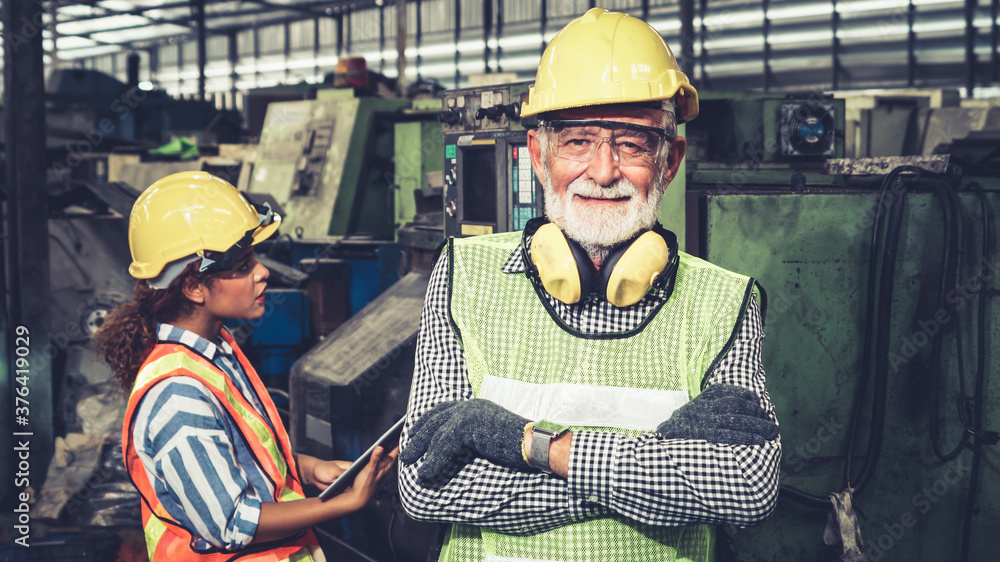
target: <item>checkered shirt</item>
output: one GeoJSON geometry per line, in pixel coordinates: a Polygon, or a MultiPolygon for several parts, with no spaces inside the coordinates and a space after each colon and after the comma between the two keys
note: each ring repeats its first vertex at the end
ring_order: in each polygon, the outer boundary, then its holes
{"type": "MultiPolygon", "coordinates": [[[[420,486],[416,473],[420,463],[400,466],[400,489],[404,507],[417,520],[478,525],[509,534],[534,534],[591,517],[616,513],[647,525],[676,526],[699,523],[751,526],[768,519],[777,504],[780,440],[774,440],[759,446],[716,444],[701,440],[661,439],[654,431],[634,437],[610,431],[574,431],[568,479],[542,473],[518,471],[494,464],[482,458],[472,458],[445,487],[431,489],[420,486]]],[[[430,277],[417,343],[415,369],[401,446],[405,450],[412,424],[439,402],[471,399],[475,396],[467,375],[463,350],[449,323],[447,254],[442,254],[430,277]]],[[[730,350],[710,376],[707,384],[734,384],[754,391],[771,420],[777,422],[765,385],[765,374],[761,363],[762,315],[754,295],[730,350]]],[[[601,299],[567,305],[545,294],[553,309],[568,326],[585,333],[623,332],[634,328],[667,297],[660,291],[653,291],[637,306],[618,308],[601,299]]],[[[522,274],[526,270],[519,248],[502,266],[506,274],[522,274]]]]}

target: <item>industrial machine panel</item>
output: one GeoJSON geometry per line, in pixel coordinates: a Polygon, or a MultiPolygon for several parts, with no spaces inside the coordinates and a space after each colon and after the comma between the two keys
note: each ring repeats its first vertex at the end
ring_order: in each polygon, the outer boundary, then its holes
{"type": "Polygon", "coordinates": [[[445,236],[466,236],[520,230],[530,218],[541,215],[543,211],[541,186],[536,180],[527,150],[527,125],[520,120],[520,108],[532,83],[516,83],[448,91],[444,97],[444,108],[439,117],[444,129],[445,236]]]}
{"type": "Polygon", "coordinates": [[[361,232],[369,233],[380,239],[393,239],[395,228],[385,174],[391,172],[392,124],[401,110],[409,106],[408,100],[347,97],[335,92],[310,100],[272,103],[269,107],[260,143],[259,154],[249,189],[250,193],[268,193],[286,210],[282,231],[309,237],[332,235],[341,236],[361,232]]]}

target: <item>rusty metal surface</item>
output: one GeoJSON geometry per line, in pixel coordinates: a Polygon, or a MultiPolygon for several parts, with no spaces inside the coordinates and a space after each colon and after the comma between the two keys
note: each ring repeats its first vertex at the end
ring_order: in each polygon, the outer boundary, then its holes
{"type": "Polygon", "coordinates": [[[936,173],[945,173],[950,159],[949,155],[931,155],[929,156],[888,156],[850,159],[830,159],[825,162],[824,171],[829,174],[842,175],[883,175],[900,166],[915,166],[936,173]]]}

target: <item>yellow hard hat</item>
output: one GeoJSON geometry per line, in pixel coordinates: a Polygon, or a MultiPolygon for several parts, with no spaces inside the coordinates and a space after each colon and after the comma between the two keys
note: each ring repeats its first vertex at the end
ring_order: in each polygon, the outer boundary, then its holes
{"type": "Polygon", "coordinates": [[[151,279],[158,276],[167,264],[203,251],[227,252],[243,239],[255,244],[266,239],[277,230],[282,219],[267,208],[267,213],[261,214],[227,181],[203,171],[192,171],[172,174],[157,181],[147,188],[134,203],[129,220],[128,235],[132,261],[128,271],[135,279],[151,279]]]}
{"type": "Polygon", "coordinates": [[[570,22],[554,37],[545,50],[538,69],[534,86],[530,88],[528,100],[521,108],[521,117],[570,108],[609,104],[646,102],[676,98],[679,122],[687,122],[698,115],[698,93],[679,67],[671,50],[657,31],[644,21],[618,12],[610,12],[602,8],[592,8],[581,17],[570,22]]]}

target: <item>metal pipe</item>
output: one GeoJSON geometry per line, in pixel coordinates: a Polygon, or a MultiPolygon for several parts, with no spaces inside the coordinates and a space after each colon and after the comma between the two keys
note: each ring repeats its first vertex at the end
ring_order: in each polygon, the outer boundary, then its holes
{"type": "Polygon", "coordinates": [[[420,68],[422,61],[421,51],[422,43],[422,0],[416,0],[416,35],[415,39],[416,45],[416,76],[419,81],[421,78],[420,68]]]}
{"type": "Polygon", "coordinates": [[[492,33],[492,23],[493,19],[492,6],[492,0],[482,0],[482,31],[484,47],[483,55],[484,61],[484,72],[488,74],[491,73],[490,60],[492,54],[489,45],[489,40],[492,33]]]}
{"type": "MultiPolygon", "coordinates": [[[[319,78],[320,76],[320,68],[319,63],[321,39],[320,28],[320,18],[313,18],[313,44],[314,66],[314,77],[319,78]]],[[[234,98],[235,100],[235,93],[234,98]]]]}
{"type": "Polygon", "coordinates": [[[916,75],[916,57],[915,53],[916,35],[914,29],[915,11],[915,7],[912,0],[910,0],[908,5],[907,18],[908,35],[907,38],[907,81],[908,87],[914,87],[916,75]]]}
{"type": "Polygon", "coordinates": [[[59,56],[58,43],[59,35],[57,26],[59,2],[54,2],[50,4],[50,22],[49,29],[51,34],[52,46],[50,53],[50,66],[51,70],[55,70],[59,68],[60,64],[59,56]]]}
{"type": "Polygon", "coordinates": [[[291,42],[290,38],[291,32],[291,23],[287,22],[283,24],[283,31],[284,39],[282,48],[284,61],[285,71],[284,81],[287,83],[291,77],[291,70],[288,65],[291,55],[291,42]]]}
{"type": "Polygon", "coordinates": [[[502,48],[500,44],[500,40],[503,34],[503,9],[504,7],[503,0],[496,0],[497,7],[496,16],[496,25],[495,36],[497,41],[496,54],[495,58],[496,60],[496,72],[502,72],[502,65],[501,61],[502,57],[502,48]]]}
{"type": "Polygon", "coordinates": [[[159,61],[158,59],[159,47],[153,46],[147,49],[150,81],[154,87],[158,87],[159,84],[157,76],[159,68],[159,61]]]}
{"type": "Polygon", "coordinates": [[[140,57],[138,53],[134,52],[130,52],[127,56],[126,61],[126,73],[127,77],[126,81],[128,86],[131,88],[137,88],[140,81],[139,77],[140,69],[140,57]]]}
{"type": "Polygon", "coordinates": [[[704,88],[710,87],[706,68],[708,56],[706,46],[708,31],[706,22],[707,16],[707,4],[708,0],[701,0],[700,5],[700,17],[701,21],[699,42],[700,40],[700,52],[699,59],[701,74],[700,81],[697,87],[704,88]]]}
{"type": "Polygon", "coordinates": [[[991,5],[991,50],[992,72],[992,82],[1000,81],[1000,24],[997,23],[1000,18],[1000,0],[992,0],[991,5]]]}
{"type": "MultiPolygon", "coordinates": [[[[693,77],[694,69],[694,0],[681,0],[679,6],[680,10],[681,28],[681,58],[680,63],[681,69],[688,77],[693,77]]],[[[644,11],[648,13],[648,2],[644,2],[644,11]]]]}
{"type": "Polygon", "coordinates": [[[30,443],[32,472],[30,483],[33,490],[41,490],[45,473],[54,449],[53,420],[52,364],[60,350],[48,341],[51,328],[48,217],[46,179],[46,129],[43,48],[44,9],[40,0],[21,0],[3,2],[3,27],[5,31],[19,30],[4,35],[4,97],[6,165],[4,217],[5,228],[4,247],[4,276],[7,317],[0,328],[0,334],[4,339],[0,349],[8,350],[0,368],[1,396],[10,405],[15,403],[9,393],[25,387],[30,394],[30,411],[26,402],[18,405],[24,407],[23,414],[10,410],[15,429],[0,438],[0,446],[9,446],[12,436],[30,443]],[[19,366],[13,360],[17,348],[27,351],[27,365],[19,366]],[[24,372],[10,371],[8,366],[16,366],[24,372]],[[17,432],[28,432],[20,437],[17,432]]]}
{"type": "Polygon", "coordinates": [[[836,0],[832,0],[832,15],[831,20],[832,42],[831,50],[832,60],[832,89],[836,90],[839,89],[840,69],[840,43],[838,35],[840,19],[836,0]]]}
{"type": "Polygon", "coordinates": [[[977,62],[975,52],[975,42],[976,30],[974,22],[975,11],[978,3],[977,0],[966,0],[964,7],[966,28],[965,37],[966,86],[966,97],[972,99],[976,83],[976,66],[977,62]]]}
{"type": "Polygon", "coordinates": [[[770,25],[769,12],[769,0],[762,0],[762,7],[763,18],[762,29],[763,48],[762,59],[762,85],[765,92],[769,91],[771,74],[770,65],[771,50],[769,40],[770,25]]]}
{"type": "Polygon", "coordinates": [[[352,23],[353,19],[350,10],[345,15],[346,22],[345,27],[344,34],[346,38],[343,44],[344,52],[344,57],[350,54],[352,47],[352,39],[353,27],[352,23]]]}
{"type": "Polygon", "coordinates": [[[344,22],[345,14],[341,14],[336,17],[337,40],[336,49],[338,57],[343,56],[344,50],[344,33],[345,29],[344,22]]]}
{"type": "Polygon", "coordinates": [[[460,77],[459,66],[460,58],[459,45],[461,34],[461,28],[462,24],[461,17],[461,8],[462,0],[455,0],[454,3],[454,32],[453,32],[455,52],[454,58],[455,76],[454,87],[458,89],[460,82],[461,75],[460,77]]]}
{"type": "Polygon", "coordinates": [[[196,26],[197,55],[198,77],[198,100],[205,101],[205,84],[206,82],[205,69],[207,63],[206,42],[205,7],[205,0],[191,0],[191,7],[196,26]]]}
{"type": "Polygon", "coordinates": [[[384,64],[385,62],[383,54],[385,49],[385,19],[384,4],[378,6],[379,26],[379,73],[384,74],[384,64]]]}
{"type": "Polygon", "coordinates": [[[397,92],[401,97],[405,96],[406,88],[406,78],[405,73],[407,61],[405,53],[407,38],[407,4],[406,0],[397,0],[396,4],[397,36],[397,92]]]}
{"type": "Polygon", "coordinates": [[[237,83],[239,79],[239,74],[237,71],[238,62],[239,58],[237,33],[233,31],[227,35],[227,57],[230,64],[230,93],[232,100],[232,108],[236,110],[237,106],[236,100],[238,93],[237,83]]]}
{"type": "Polygon", "coordinates": [[[540,54],[544,54],[544,51],[547,46],[547,42],[545,40],[545,36],[547,24],[548,2],[547,0],[540,0],[540,13],[539,20],[541,43],[540,54]]]}

